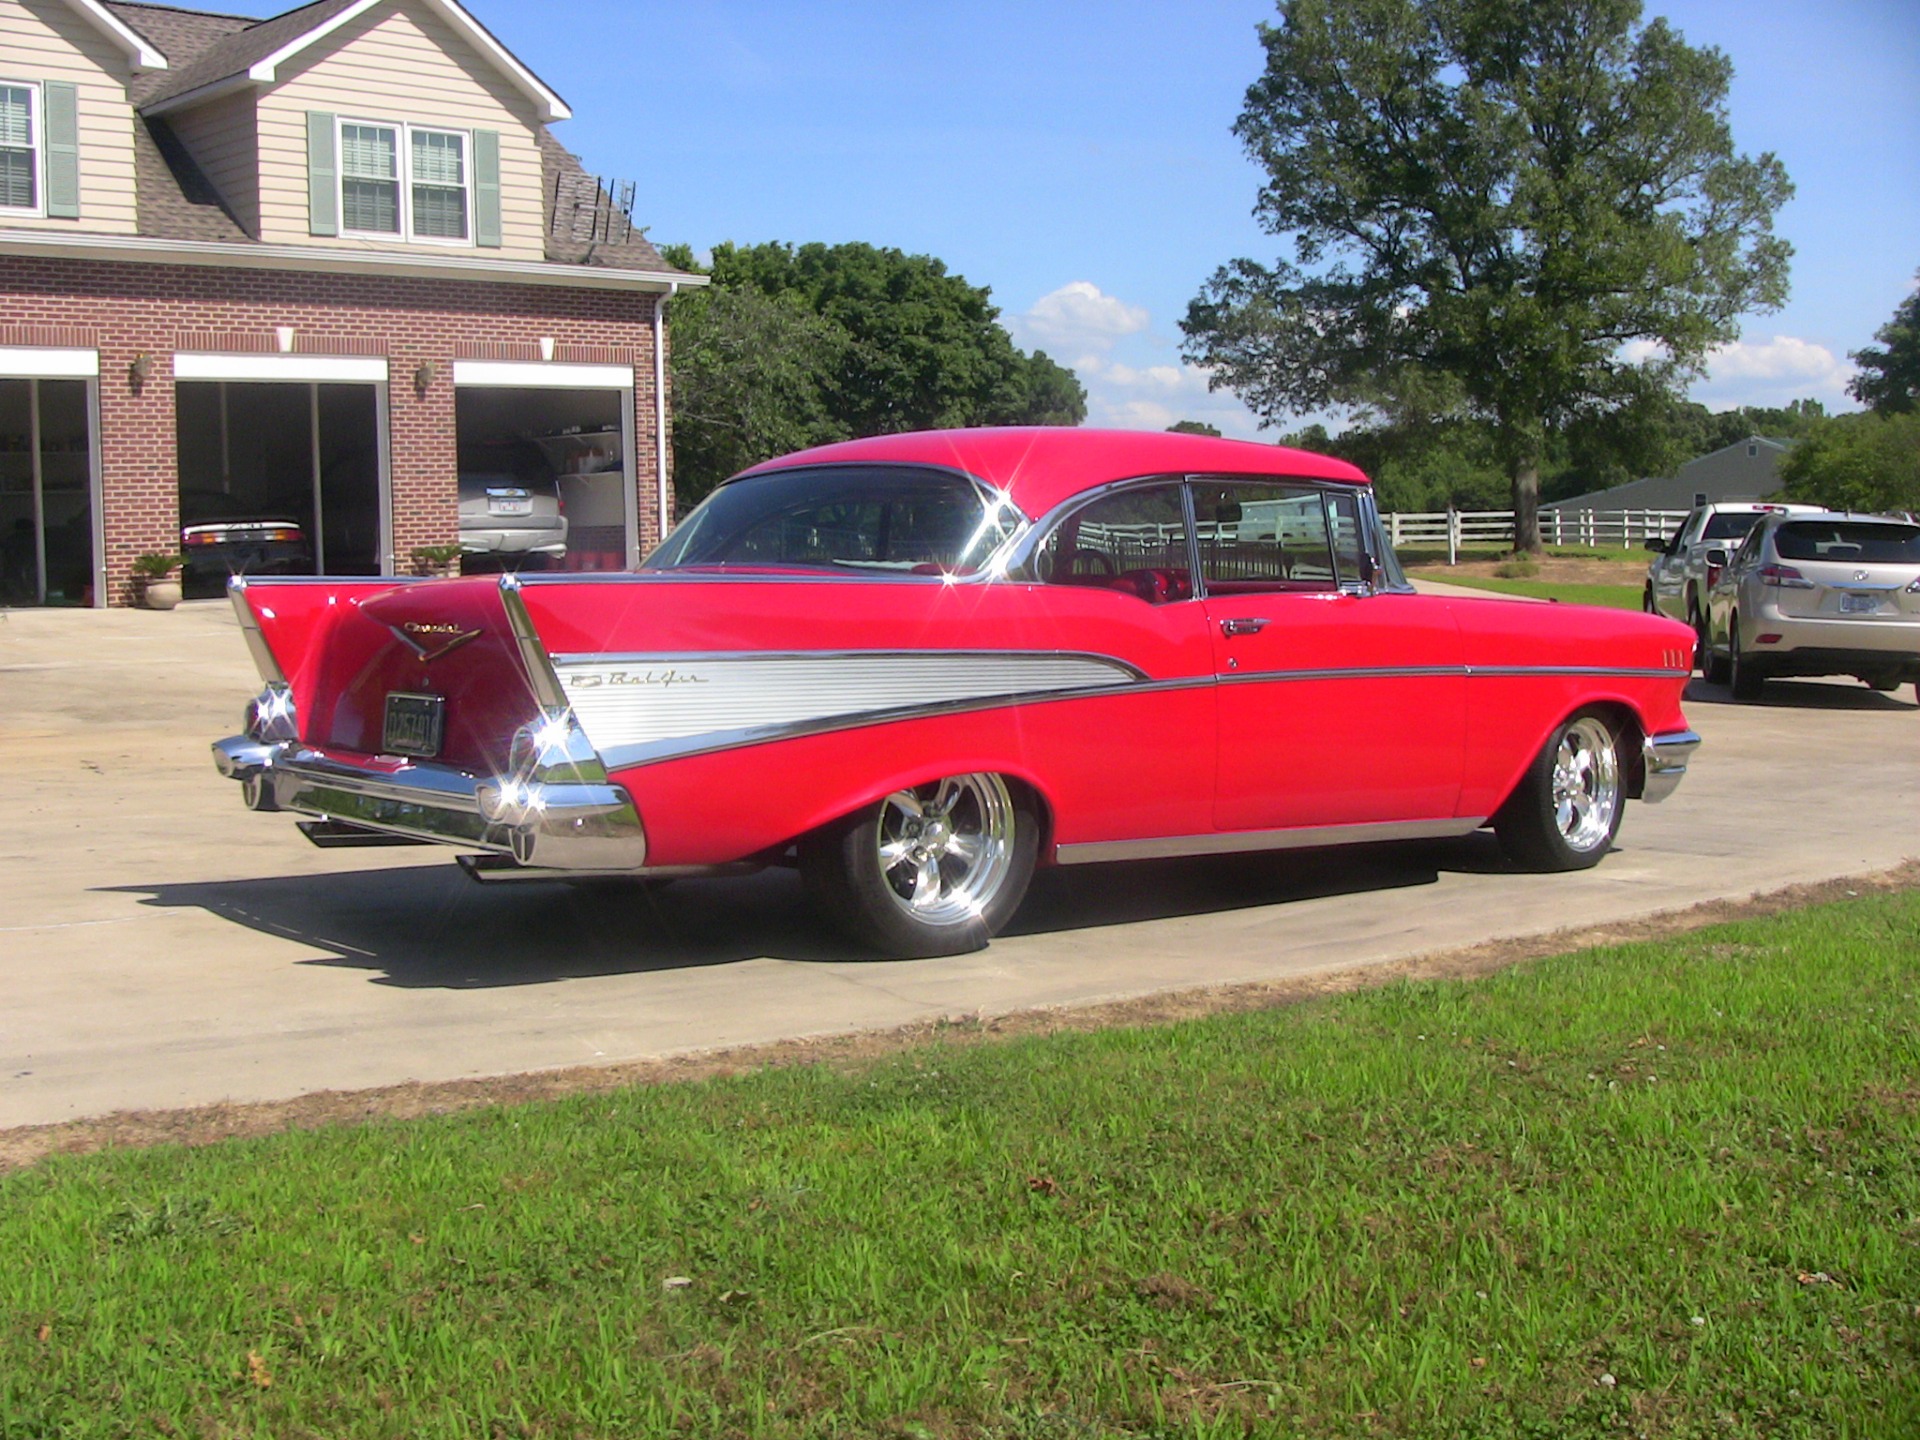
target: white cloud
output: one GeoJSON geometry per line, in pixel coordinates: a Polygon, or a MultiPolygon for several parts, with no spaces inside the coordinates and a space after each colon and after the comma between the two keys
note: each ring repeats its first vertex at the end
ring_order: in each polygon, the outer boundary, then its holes
{"type": "Polygon", "coordinates": [[[1119,341],[1147,330],[1150,319],[1147,309],[1106,294],[1090,281],[1075,280],[1041,297],[1026,313],[1007,317],[1005,325],[1022,346],[1042,349],[1078,369],[1090,360],[1108,354],[1119,341]]]}
{"type": "Polygon", "coordinates": [[[1852,408],[1845,387],[1856,371],[1852,363],[1821,344],[1792,336],[1775,335],[1764,341],[1739,341],[1716,349],[1708,356],[1706,377],[1692,388],[1692,398],[1719,410],[1743,405],[1778,406],[1806,396],[1844,408],[1852,408]]]}

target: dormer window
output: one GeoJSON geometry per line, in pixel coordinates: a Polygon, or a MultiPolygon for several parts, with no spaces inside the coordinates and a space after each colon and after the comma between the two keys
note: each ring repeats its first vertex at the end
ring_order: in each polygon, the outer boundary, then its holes
{"type": "Polygon", "coordinates": [[[40,123],[38,86],[0,80],[0,212],[38,215],[41,207],[40,123]]]}
{"type": "Polygon", "coordinates": [[[471,244],[471,194],[466,133],[404,124],[343,120],[339,122],[340,225],[342,234],[393,237],[414,242],[471,244]]]}

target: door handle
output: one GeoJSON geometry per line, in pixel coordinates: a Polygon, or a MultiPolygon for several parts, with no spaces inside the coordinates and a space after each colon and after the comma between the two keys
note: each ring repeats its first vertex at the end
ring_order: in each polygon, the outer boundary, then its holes
{"type": "Polygon", "coordinates": [[[1229,637],[1259,633],[1270,623],[1268,619],[1260,617],[1235,617],[1221,620],[1222,634],[1229,637]]]}

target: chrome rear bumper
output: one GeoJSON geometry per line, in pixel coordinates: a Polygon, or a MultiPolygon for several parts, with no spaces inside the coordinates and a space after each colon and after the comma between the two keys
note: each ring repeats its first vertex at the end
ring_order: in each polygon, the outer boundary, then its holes
{"type": "Polygon", "coordinates": [[[620,872],[643,869],[647,851],[645,830],[628,794],[618,786],[556,771],[533,756],[511,777],[481,778],[449,766],[416,762],[374,769],[358,759],[338,756],[291,741],[272,743],[235,735],[212,746],[216,769],[245,786],[247,802],[254,809],[284,809],[392,835],[509,855],[520,864],[556,871],[620,872]]]}
{"type": "Polygon", "coordinates": [[[1639,798],[1648,803],[1657,803],[1672,793],[1686,772],[1691,757],[1701,743],[1701,736],[1689,730],[1648,736],[1643,743],[1643,788],[1639,798]]]}

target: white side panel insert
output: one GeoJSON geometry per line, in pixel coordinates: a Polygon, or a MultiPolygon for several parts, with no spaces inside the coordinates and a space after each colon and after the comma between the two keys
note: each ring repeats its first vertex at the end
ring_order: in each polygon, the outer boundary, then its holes
{"type": "Polygon", "coordinates": [[[610,767],[772,737],[782,732],[829,728],[865,717],[1118,687],[1140,682],[1145,677],[1120,661],[1094,655],[1041,652],[916,651],[693,655],[554,655],[554,669],[581,728],[610,767]]]}

